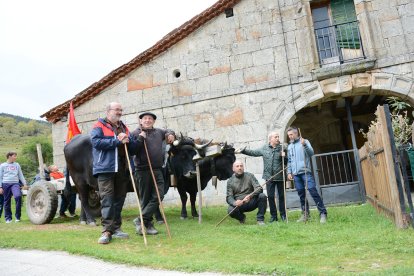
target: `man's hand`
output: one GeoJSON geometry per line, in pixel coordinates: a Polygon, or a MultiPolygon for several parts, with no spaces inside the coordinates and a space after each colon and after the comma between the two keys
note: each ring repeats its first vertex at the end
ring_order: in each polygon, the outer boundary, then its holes
{"type": "Polygon", "coordinates": [[[144,131],[140,131],[142,132],[138,135],[144,138],[145,140],[146,136],[146,132],[144,131]]]}
{"type": "Polygon", "coordinates": [[[120,141],[124,144],[127,143],[129,143],[129,138],[127,134],[125,133],[119,133],[117,137],[119,141],[120,141]]]}
{"type": "Polygon", "coordinates": [[[0,187],[0,194],[3,194],[3,188],[0,187]]]}
{"type": "Polygon", "coordinates": [[[239,154],[243,152],[246,148],[246,146],[243,147],[235,149],[235,154],[239,154]]]}
{"type": "Polygon", "coordinates": [[[286,155],[284,151],[281,151],[281,156],[283,157],[287,156],[286,155]]]}
{"type": "Polygon", "coordinates": [[[26,185],[24,185],[20,188],[23,190],[27,190],[30,188],[26,185]]]}
{"type": "Polygon", "coordinates": [[[244,204],[244,201],[242,200],[236,200],[234,204],[239,207],[240,206],[244,204]]]}
{"type": "Polygon", "coordinates": [[[168,144],[172,144],[173,143],[175,139],[174,135],[170,134],[167,136],[167,142],[168,144]]]}
{"type": "Polygon", "coordinates": [[[293,178],[292,174],[289,173],[288,176],[288,180],[293,180],[293,178]]]}
{"type": "Polygon", "coordinates": [[[243,200],[244,203],[248,203],[251,199],[251,196],[249,195],[247,195],[243,200]]]}
{"type": "Polygon", "coordinates": [[[305,145],[305,139],[301,137],[300,140],[301,144],[304,145],[305,145]]]}

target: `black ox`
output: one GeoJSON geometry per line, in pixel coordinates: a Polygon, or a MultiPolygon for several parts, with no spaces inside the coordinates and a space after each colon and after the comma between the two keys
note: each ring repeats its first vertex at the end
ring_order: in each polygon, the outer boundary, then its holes
{"type": "Polygon", "coordinates": [[[97,179],[93,176],[92,171],[93,164],[92,147],[91,139],[89,135],[81,134],[73,137],[70,143],[64,146],[64,154],[68,171],[64,195],[67,195],[70,191],[69,173],[72,178],[80,197],[81,205],[81,221],[85,221],[90,224],[94,224],[96,217],[100,217],[101,215],[100,211],[101,207],[98,194],[97,195],[98,187],[97,179]]]}
{"type": "Polygon", "coordinates": [[[177,188],[182,202],[181,217],[183,219],[187,218],[187,212],[186,205],[188,197],[187,198],[187,193],[190,195],[191,213],[194,218],[198,216],[195,205],[197,193],[197,182],[195,162],[192,160],[198,154],[203,158],[197,162],[199,162],[201,184],[201,188],[203,191],[212,177],[216,175],[219,180],[225,180],[231,177],[233,173],[232,166],[236,158],[234,153],[235,149],[230,145],[224,144],[220,144],[221,149],[221,153],[213,157],[205,156],[206,151],[206,147],[209,143],[202,145],[195,144],[193,139],[181,136],[179,140],[175,141],[169,150],[169,158],[168,162],[170,171],[177,178],[177,188]]]}
{"type": "MultiPolygon", "coordinates": [[[[206,149],[209,143],[202,145],[195,144],[193,139],[181,136],[169,149],[168,166],[170,170],[170,174],[174,174],[177,180],[177,188],[181,199],[182,205],[181,218],[187,218],[186,202],[188,198],[186,193],[190,194],[191,211],[193,218],[198,216],[195,205],[197,193],[197,181],[195,163],[192,158],[198,153],[202,158],[199,162],[201,185],[201,189],[204,190],[208,182],[214,175],[220,180],[225,180],[232,176],[232,165],[235,160],[234,148],[230,145],[225,144],[221,144],[221,154],[213,157],[205,157],[206,149]]],[[[89,135],[81,134],[74,137],[69,144],[64,147],[64,154],[68,171],[74,182],[80,198],[81,204],[81,221],[85,221],[90,224],[95,223],[95,218],[101,216],[100,210],[101,206],[99,200],[97,179],[92,175],[93,160],[91,139],[89,135]]],[[[64,194],[68,195],[70,191],[70,182],[67,178],[64,194]]],[[[165,187],[165,194],[169,188],[165,187]]],[[[166,183],[171,182],[167,178],[166,183]]]]}

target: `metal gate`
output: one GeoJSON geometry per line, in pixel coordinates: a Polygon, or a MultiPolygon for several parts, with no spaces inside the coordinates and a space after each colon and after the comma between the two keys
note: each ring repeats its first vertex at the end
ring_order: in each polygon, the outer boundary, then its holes
{"type": "Polygon", "coordinates": [[[358,154],[356,150],[347,150],[343,151],[334,152],[312,155],[312,165],[315,179],[319,192],[320,192],[325,204],[351,203],[362,202],[364,201],[364,191],[358,173],[357,162],[358,154]]]}

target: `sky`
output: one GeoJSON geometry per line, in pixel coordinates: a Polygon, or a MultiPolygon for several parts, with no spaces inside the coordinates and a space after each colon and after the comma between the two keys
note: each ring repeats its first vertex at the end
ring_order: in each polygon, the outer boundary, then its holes
{"type": "Polygon", "coordinates": [[[218,0],[153,0],[149,1],[139,0],[121,0],[117,1],[101,0],[73,0],[69,1],[53,0],[0,0],[0,113],[6,113],[34,119],[41,119],[40,116],[56,106],[72,98],[77,94],[115,69],[131,60],[142,52],[151,47],[165,35],[215,3],[218,0]]]}

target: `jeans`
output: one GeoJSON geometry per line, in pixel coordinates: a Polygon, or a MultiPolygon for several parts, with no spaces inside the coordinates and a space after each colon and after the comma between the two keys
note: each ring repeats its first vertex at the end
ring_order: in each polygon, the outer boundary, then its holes
{"type": "MultiPolygon", "coordinates": [[[[295,175],[294,174],[294,179],[295,187],[297,191],[300,198],[301,208],[302,206],[302,211],[305,211],[305,200],[306,196],[305,185],[307,184],[307,188],[313,199],[316,204],[318,210],[320,214],[327,214],[327,211],[321,198],[316,188],[316,185],[313,177],[311,173],[306,173],[295,175]],[[306,182],[307,179],[307,183],[306,182]]],[[[309,213],[309,204],[306,200],[306,212],[309,213]]]]}
{"type": "Polygon", "coordinates": [[[279,210],[281,218],[285,218],[286,216],[285,203],[285,196],[284,192],[283,181],[272,181],[266,185],[268,199],[271,218],[277,219],[277,212],[275,200],[275,188],[277,188],[279,210]]]}
{"type": "Polygon", "coordinates": [[[20,220],[21,215],[22,195],[19,183],[3,183],[4,206],[5,212],[5,220],[12,220],[11,204],[11,200],[12,194],[14,198],[16,203],[16,207],[15,218],[20,220]]]}
{"type": "Polygon", "coordinates": [[[230,215],[230,217],[237,219],[240,221],[243,220],[244,216],[244,212],[249,212],[254,210],[257,208],[258,210],[256,218],[257,218],[257,221],[264,221],[264,215],[266,211],[267,205],[267,201],[266,196],[264,193],[260,193],[259,195],[254,197],[248,202],[244,204],[239,207],[234,211],[232,210],[236,208],[237,207],[231,206],[228,207],[228,213],[232,212],[230,215]]]}
{"type": "Polygon", "coordinates": [[[65,213],[66,210],[69,210],[70,214],[75,214],[76,206],[76,193],[71,193],[69,197],[69,203],[66,198],[62,193],[61,199],[61,203],[59,212],[61,215],[65,213]]]}

